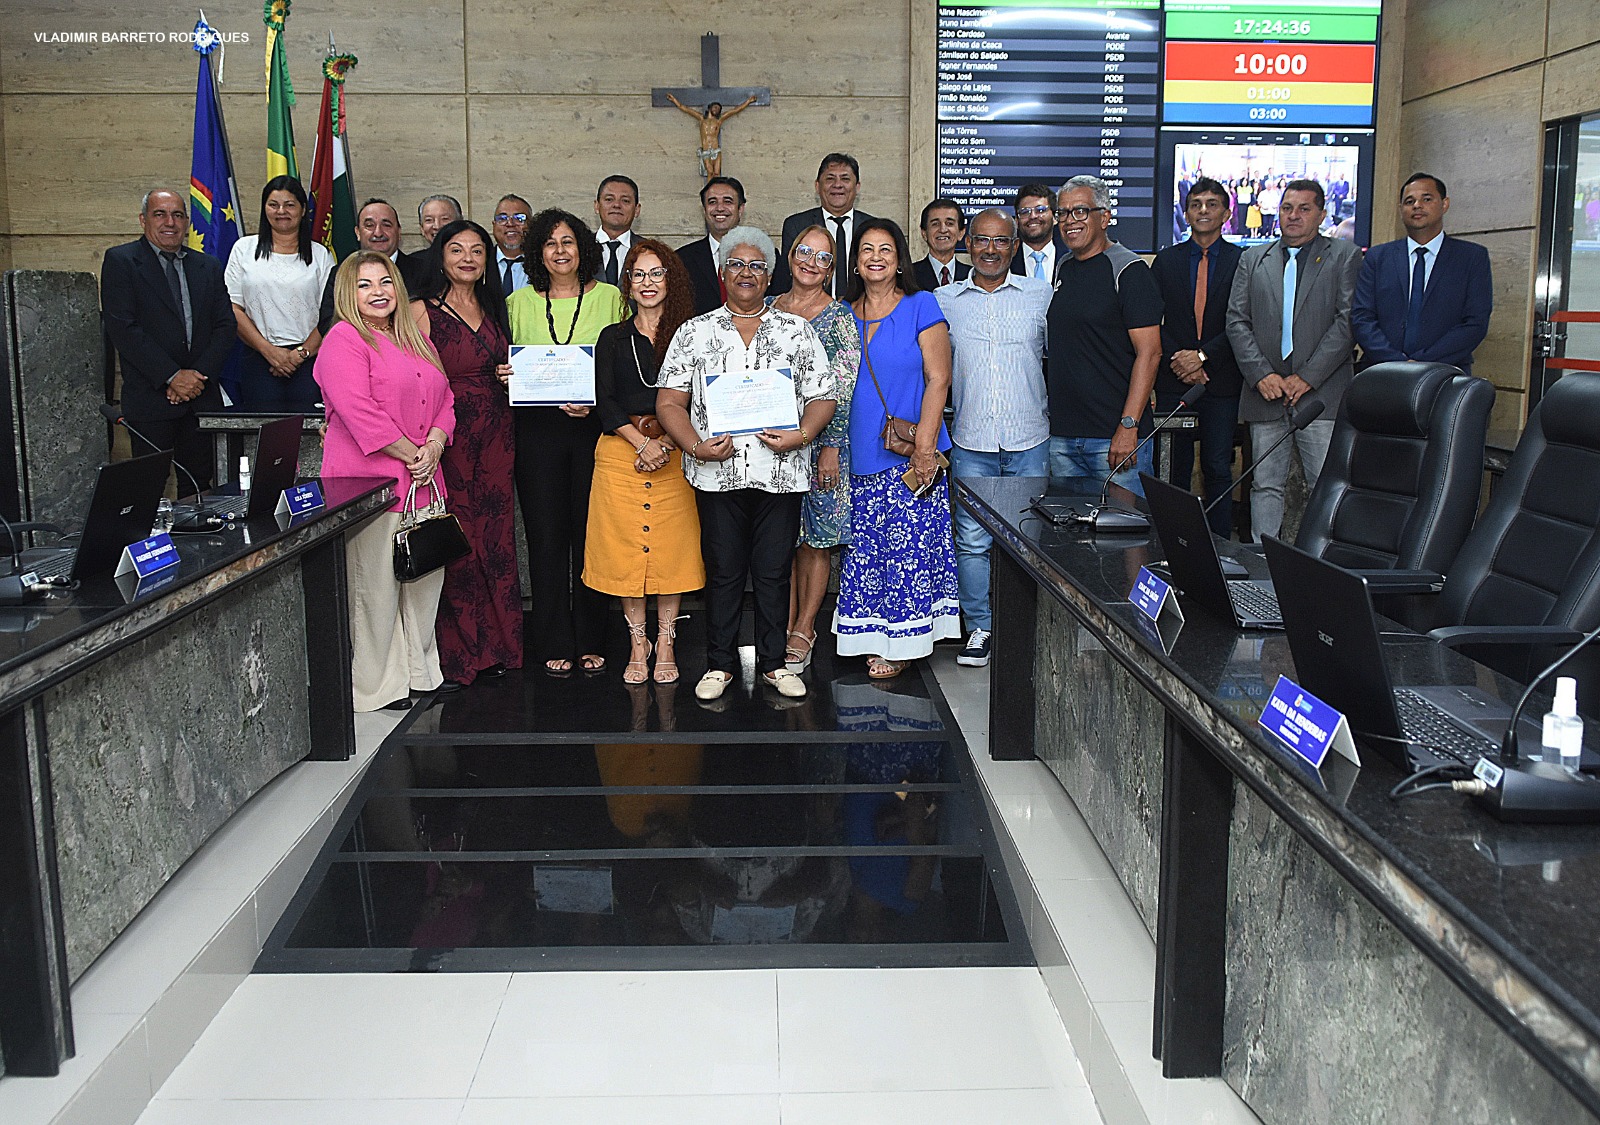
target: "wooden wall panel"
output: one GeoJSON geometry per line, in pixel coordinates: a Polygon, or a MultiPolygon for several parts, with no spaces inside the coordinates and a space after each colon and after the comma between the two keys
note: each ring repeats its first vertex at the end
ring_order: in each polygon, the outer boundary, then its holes
{"type": "Polygon", "coordinates": [[[1404,98],[1408,100],[1491,75],[1544,57],[1546,0],[1408,0],[1406,15],[1404,98]]]}
{"type": "Polygon", "coordinates": [[[1596,6],[1593,0],[1549,0],[1547,39],[1547,51],[1551,56],[1595,42],[1600,40],[1600,22],[1596,18],[1596,6]]]}
{"type": "Polygon", "coordinates": [[[1546,63],[1543,102],[1543,117],[1546,121],[1565,117],[1585,114],[1600,110],[1600,41],[1585,47],[1552,58],[1546,63]]]}
{"type": "Polygon", "coordinates": [[[1494,281],[1494,309],[1487,338],[1474,355],[1474,373],[1491,380],[1497,387],[1521,390],[1526,387],[1531,356],[1530,344],[1532,297],[1535,263],[1536,232],[1532,228],[1464,235],[1489,250],[1494,281]]]}
{"type": "Polygon", "coordinates": [[[1451,195],[1450,229],[1458,233],[1536,226],[1541,154],[1540,106],[1543,67],[1531,65],[1408,103],[1405,109],[1405,165],[1412,169],[1427,169],[1446,179],[1451,195]]]}

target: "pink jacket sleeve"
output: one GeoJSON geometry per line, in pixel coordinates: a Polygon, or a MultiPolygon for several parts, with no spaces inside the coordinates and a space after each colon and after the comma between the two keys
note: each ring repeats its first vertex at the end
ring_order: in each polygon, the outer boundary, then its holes
{"type": "Polygon", "coordinates": [[[444,393],[434,419],[430,422],[430,427],[437,428],[445,433],[447,446],[453,443],[455,426],[454,401],[453,392],[446,378],[444,393]]]}
{"type": "Polygon", "coordinates": [[[342,422],[365,455],[377,453],[403,436],[401,428],[373,395],[373,369],[379,361],[379,355],[363,341],[356,330],[347,323],[340,322],[330,329],[317,355],[314,368],[314,378],[322,390],[328,413],[335,416],[342,422]]]}

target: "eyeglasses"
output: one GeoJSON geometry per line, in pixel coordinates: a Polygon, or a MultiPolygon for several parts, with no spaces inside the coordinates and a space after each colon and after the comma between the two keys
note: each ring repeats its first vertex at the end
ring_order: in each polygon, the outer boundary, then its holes
{"type": "Polygon", "coordinates": [[[1057,213],[1058,218],[1068,218],[1079,221],[1085,220],[1092,214],[1099,211],[1105,211],[1109,212],[1109,208],[1096,206],[1092,207],[1076,207],[1060,209],[1057,213]]]}
{"type": "Polygon", "coordinates": [[[767,263],[762,260],[755,260],[747,262],[736,258],[729,258],[724,265],[724,271],[735,274],[746,271],[758,276],[767,274],[769,268],[767,263]]]}
{"type": "Polygon", "coordinates": [[[1016,215],[1021,218],[1034,217],[1044,217],[1054,215],[1054,209],[1047,205],[1042,204],[1031,207],[1016,207],[1016,215]]]}
{"type": "Polygon", "coordinates": [[[975,250],[982,250],[992,248],[1001,251],[1009,250],[1016,241],[1014,237],[1007,236],[973,236],[968,239],[970,247],[975,250]]]}
{"type": "Polygon", "coordinates": [[[826,269],[832,266],[835,261],[835,257],[831,252],[804,245],[798,245],[791,251],[798,260],[812,262],[820,268],[826,269]]]}
{"type": "Polygon", "coordinates": [[[667,276],[667,270],[663,267],[657,267],[647,271],[637,269],[628,272],[628,278],[635,283],[643,282],[647,280],[659,282],[667,276]]]}
{"type": "Polygon", "coordinates": [[[499,213],[494,216],[494,222],[498,224],[526,224],[530,217],[525,213],[499,213]]]}

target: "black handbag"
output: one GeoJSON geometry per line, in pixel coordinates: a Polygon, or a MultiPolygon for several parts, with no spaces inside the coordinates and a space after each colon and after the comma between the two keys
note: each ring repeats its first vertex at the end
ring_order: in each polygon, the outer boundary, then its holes
{"type": "Polygon", "coordinates": [[[416,507],[417,482],[412,482],[401,511],[401,525],[395,534],[394,551],[394,572],[400,582],[413,581],[471,554],[471,547],[456,517],[446,511],[438,481],[431,486],[433,499],[428,507],[419,511],[416,507]]]}

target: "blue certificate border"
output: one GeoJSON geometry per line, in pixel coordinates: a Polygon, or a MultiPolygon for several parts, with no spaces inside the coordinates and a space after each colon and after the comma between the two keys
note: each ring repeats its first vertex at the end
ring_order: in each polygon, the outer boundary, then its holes
{"type": "MultiPolygon", "coordinates": [[[[738,436],[761,433],[767,430],[797,430],[801,428],[798,423],[792,426],[760,427],[735,430],[718,431],[714,430],[710,436],[714,437],[726,435],[731,436],[738,436]]],[[[792,369],[787,367],[772,369],[790,380],[792,386],[794,380],[792,369]]],[[[712,383],[730,373],[725,372],[718,375],[706,375],[705,384],[708,389],[712,383]]]]}
{"type": "MultiPolygon", "coordinates": [[[[512,408],[527,407],[558,407],[567,404],[570,400],[551,401],[541,400],[532,400],[521,402],[511,402],[512,408]]],[[[508,350],[508,360],[524,348],[551,346],[543,344],[513,344],[508,350]]],[[[578,345],[593,359],[595,351],[595,345],[578,345]]],[[[592,406],[597,405],[592,397],[586,401],[571,403],[575,405],[585,405],[592,406]]]]}

